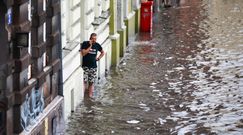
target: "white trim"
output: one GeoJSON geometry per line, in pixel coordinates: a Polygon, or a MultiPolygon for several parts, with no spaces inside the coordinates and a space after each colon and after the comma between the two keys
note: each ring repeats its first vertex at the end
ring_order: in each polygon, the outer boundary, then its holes
{"type": "Polygon", "coordinates": [[[128,5],[128,0],[124,0],[124,4],[123,2],[124,6],[124,10],[123,8],[124,12],[125,19],[127,17],[129,13],[128,12],[128,7],[129,3],[128,5]]]}
{"type": "Polygon", "coordinates": [[[118,31],[122,31],[126,30],[127,27],[125,25],[123,26],[119,29],[118,30],[118,31]]]}
{"type": "Polygon", "coordinates": [[[141,8],[141,4],[139,4],[136,9],[137,10],[139,10],[141,8]]]}
{"type": "Polygon", "coordinates": [[[51,69],[51,66],[45,66],[47,67],[43,68],[44,73],[45,72],[51,69]]]}
{"type": "Polygon", "coordinates": [[[46,0],[43,0],[43,11],[46,11],[46,0]]]}
{"type": "Polygon", "coordinates": [[[128,26],[124,25],[120,28],[123,30],[127,28],[127,27],[128,26]]]}
{"type": "Polygon", "coordinates": [[[80,52],[78,50],[80,49],[80,45],[77,45],[69,54],[62,59],[63,61],[63,82],[65,82],[71,75],[80,65],[80,60],[77,59],[80,59],[80,52]],[[70,60],[71,61],[73,61],[73,63],[71,63],[73,65],[70,65],[70,60]],[[78,61],[75,61],[76,60],[78,61]]]}
{"type": "Polygon", "coordinates": [[[28,8],[28,20],[31,21],[31,1],[29,1],[28,8]]]}
{"type": "Polygon", "coordinates": [[[132,12],[128,14],[128,17],[127,15],[125,19],[129,20],[130,19],[135,15],[135,12],[133,10],[132,12]]]}
{"type": "Polygon", "coordinates": [[[97,33],[101,33],[104,29],[109,23],[110,19],[110,17],[108,17],[105,21],[101,23],[95,31],[97,33]]]}
{"type": "Polygon", "coordinates": [[[33,83],[37,81],[37,79],[35,78],[30,78],[32,79],[28,80],[28,85],[32,85],[33,83]]]}
{"type": "Polygon", "coordinates": [[[46,42],[46,21],[43,25],[43,41],[46,42]]]}
{"type": "Polygon", "coordinates": [[[43,56],[43,67],[46,67],[46,52],[44,52],[42,58],[43,56]]]}
{"type": "Polygon", "coordinates": [[[111,38],[109,39],[115,40],[113,39],[117,39],[121,36],[117,33],[116,33],[113,35],[108,36],[111,38]]]}

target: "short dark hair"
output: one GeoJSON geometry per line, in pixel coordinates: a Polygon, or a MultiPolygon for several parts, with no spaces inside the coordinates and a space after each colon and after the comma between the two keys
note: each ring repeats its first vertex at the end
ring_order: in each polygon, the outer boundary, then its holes
{"type": "Polygon", "coordinates": [[[90,38],[90,39],[95,36],[97,36],[97,34],[95,33],[91,33],[90,38]]]}

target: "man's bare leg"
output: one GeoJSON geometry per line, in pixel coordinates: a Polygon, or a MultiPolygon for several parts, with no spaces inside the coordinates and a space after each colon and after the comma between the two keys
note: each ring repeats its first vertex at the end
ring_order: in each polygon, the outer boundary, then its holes
{"type": "Polygon", "coordinates": [[[84,96],[88,96],[89,94],[89,92],[88,87],[89,87],[87,82],[84,81],[83,83],[84,89],[84,96]]]}
{"type": "Polygon", "coordinates": [[[83,84],[84,88],[84,92],[87,88],[87,82],[84,81],[83,84]]]}
{"type": "Polygon", "coordinates": [[[93,95],[94,87],[94,83],[89,83],[88,89],[89,95],[89,97],[92,97],[93,95]]]}

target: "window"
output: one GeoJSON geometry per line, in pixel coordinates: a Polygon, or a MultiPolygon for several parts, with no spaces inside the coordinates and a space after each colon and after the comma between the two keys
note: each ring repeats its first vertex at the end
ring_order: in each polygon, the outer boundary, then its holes
{"type": "Polygon", "coordinates": [[[56,135],[56,131],[57,123],[56,117],[55,116],[52,120],[52,134],[55,135],[56,135]]]}
{"type": "Polygon", "coordinates": [[[46,42],[46,21],[43,25],[43,41],[46,42]]]}
{"type": "Polygon", "coordinates": [[[38,9],[38,14],[41,14],[43,12],[44,8],[44,2],[42,2],[46,0],[38,0],[38,7],[37,11],[38,9]]]}
{"type": "Polygon", "coordinates": [[[28,20],[31,21],[31,1],[29,1],[28,8],[28,20]]]}
{"type": "Polygon", "coordinates": [[[43,0],[43,11],[46,11],[46,0],[43,0]]]}
{"type": "Polygon", "coordinates": [[[56,16],[52,17],[52,33],[54,33],[58,31],[59,29],[59,23],[60,25],[58,18],[59,20],[58,15],[54,15],[56,16]]]}
{"type": "Polygon", "coordinates": [[[43,66],[44,68],[47,64],[45,63],[47,63],[46,60],[46,52],[45,52],[42,57],[43,59],[43,66]]]}
{"type": "MultiPolygon", "coordinates": [[[[46,42],[46,23],[44,23],[43,26],[43,42],[46,42]]],[[[46,60],[47,60],[46,56],[47,58],[46,51],[43,55],[43,67],[44,67],[47,65],[46,62],[47,64],[46,60]]]]}
{"type": "MultiPolygon", "coordinates": [[[[31,15],[32,17],[31,12],[31,1],[29,1],[28,6],[28,20],[31,21],[31,15]]],[[[31,46],[32,48],[31,43],[31,32],[29,32],[29,41],[28,52],[31,56],[31,46]]],[[[28,67],[28,79],[32,78],[31,77],[31,63],[28,67]]]]}
{"type": "Polygon", "coordinates": [[[29,12],[31,11],[25,10],[30,8],[28,8],[30,3],[27,2],[27,3],[20,5],[20,10],[19,19],[19,23],[23,23],[27,21],[29,18],[29,12]]]}
{"type": "MultiPolygon", "coordinates": [[[[29,41],[28,52],[31,56],[31,32],[29,32],[29,41]]],[[[28,79],[32,78],[31,77],[31,63],[28,67],[28,79]]]]}

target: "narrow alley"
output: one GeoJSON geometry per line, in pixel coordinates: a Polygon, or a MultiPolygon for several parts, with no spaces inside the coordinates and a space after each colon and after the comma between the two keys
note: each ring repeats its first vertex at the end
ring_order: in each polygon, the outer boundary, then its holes
{"type": "Polygon", "coordinates": [[[124,135],[150,135],[154,134],[163,135],[206,134],[235,135],[239,135],[243,133],[243,63],[243,4],[241,0],[226,1],[220,0],[181,0],[180,4],[167,8],[162,8],[158,13],[156,9],[153,20],[153,29],[152,33],[139,33],[134,41],[129,44],[125,55],[117,69],[111,71],[104,86],[96,87],[94,99],[84,98],[84,100],[69,119],[66,132],[67,135],[78,135],[82,134],[95,135],[109,134],[124,135]]]}

